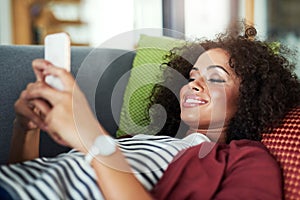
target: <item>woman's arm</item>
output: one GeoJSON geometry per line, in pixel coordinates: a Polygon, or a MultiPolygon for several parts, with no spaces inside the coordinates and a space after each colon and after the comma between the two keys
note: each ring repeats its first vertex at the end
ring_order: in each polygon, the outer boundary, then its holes
{"type": "Polygon", "coordinates": [[[16,163],[28,160],[31,160],[36,158],[39,157],[39,149],[40,131],[38,128],[30,129],[31,130],[26,130],[22,127],[18,121],[18,119],[15,119],[14,122],[12,139],[11,141],[9,158],[8,163],[16,163]]]}
{"type": "MultiPolygon", "coordinates": [[[[84,95],[79,88],[71,74],[62,69],[47,65],[47,64],[40,60],[35,62],[34,67],[37,71],[42,71],[44,75],[53,75],[61,79],[64,86],[64,91],[59,91],[52,88],[43,82],[37,82],[29,87],[25,96],[28,101],[36,99],[42,99],[46,101],[51,105],[51,109],[44,112],[43,106],[33,103],[42,113],[45,117],[43,121],[46,125],[40,128],[48,132],[51,137],[58,143],[64,145],[77,149],[86,154],[98,136],[108,134],[99,123],[92,112],[84,95]]],[[[133,174],[121,151],[117,149],[118,150],[109,156],[96,156],[92,161],[92,165],[98,177],[98,184],[105,197],[108,199],[151,199],[149,194],[138,181],[133,174]]]]}
{"type": "MultiPolygon", "coordinates": [[[[25,100],[26,89],[22,93],[19,98],[16,102],[14,106],[16,115],[13,125],[13,132],[11,141],[9,158],[8,163],[15,163],[34,159],[39,157],[40,132],[40,129],[37,127],[43,127],[44,125],[42,119],[43,117],[38,109],[33,106],[33,104],[39,105],[47,112],[50,108],[48,104],[40,99],[29,101],[25,100]]],[[[29,83],[28,87],[31,85],[29,83]]]]}
{"type": "Polygon", "coordinates": [[[13,128],[13,132],[11,141],[9,158],[8,163],[15,163],[33,159],[39,157],[39,151],[40,129],[37,127],[43,125],[41,118],[42,117],[39,112],[38,109],[33,107],[33,102],[35,101],[36,104],[46,104],[41,100],[28,101],[24,98],[26,93],[25,89],[21,94],[19,98],[16,102],[14,106],[16,117],[14,121],[13,128]]]}
{"type": "MultiPolygon", "coordinates": [[[[39,157],[40,132],[39,126],[40,127],[44,125],[42,120],[43,116],[42,116],[40,111],[33,104],[39,105],[46,113],[50,109],[49,105],[44,101],[40,99],[36,99],[28,101],[25,97],[28,89],[31,84],[30,82],[27,87],[21,94],[15,103],[14,106],[16,117],[13,124],[13,132],[11,141],[9,158],[8,163],[15,163],[34,159],[39,157]]],[[[43,81],[44,77],[40,71],[33,67],[34,72],[36,76],[37,82],[43,81]]]]}
{"type": "Polygon", "coordinates": [[[96,156],[92,161],[92,165],[98,177],[97,182],[106,199],[122,199],[127,200],[125,199],[131,200],[138,199],[136,200],[144,199],[142,200],[152,199],[150,195],[141,184],[135,177],[123,155],[118,148],[115,153],[107,157],[103,156],[96,156]]]}

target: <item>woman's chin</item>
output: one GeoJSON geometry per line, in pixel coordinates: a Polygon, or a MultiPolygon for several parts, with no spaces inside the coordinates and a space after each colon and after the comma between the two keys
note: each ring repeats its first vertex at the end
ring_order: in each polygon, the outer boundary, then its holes
{"type": "Polygon", "coordinates": [[[185,124],[189,127],[189,130],[194,130],[194,132],[196,132],[201,130],[205,130],[209,128],[209,125],[199,124],[199,121],[187,120],[188,119],[184,119],[186,120],[182,119],[185,124]]]}
{"type": "Polygon", "coordinates": [[[181,120],[191,127],[199,127],[201,121],[201,125],[202,124],[206,122],[210,123],[210,118],[209,120],[203,119],[205,118],[200,118],[200,117],[199,113],[191,112],[187,113],[181,113],[181,120]]]}

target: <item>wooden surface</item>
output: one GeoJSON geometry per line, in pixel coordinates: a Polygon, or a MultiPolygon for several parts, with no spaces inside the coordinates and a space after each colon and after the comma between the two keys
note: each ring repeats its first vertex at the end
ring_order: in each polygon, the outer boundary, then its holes
{"type": "MultiPolygon", "coordinates": [[[[44,37],[48,34],[65,31],[64,28],[67,26],[80,26],[87,24],[79,20],[70,21],[64,20],[58,20],[50,9],[48,5],[49,2],[54,3],[62,3],[79,4],[81,0],[12,0],[12,20],[13,24],[12,28],[13,34],[13,43],[18,45],[39,44],[43,44],[44,37]],[[37,15],[37,10],[32,11],[34,7],[39,9],[37,15]]],[[[74,43],[73,45],[80,46],[87,46],[89,43],[77,44],[74,43]]]]}
{"type": "Polygon", "coordinates": [[[246,6],[245,10],[245,14],[246,16],[245,15],[246,22],[247,24],[252,25],[254,24],[254,0],[246,0],[245,6],[246,6]]]}
{"type": "Polygon", "coordinates": [[[31,20],[30,12],[29,7],[31,2],[26,0],[12,0],[12,14],[13,20],[12,18],[13,26],[13,40],[14,44],[31,44],[32,40],[31,20]]]}

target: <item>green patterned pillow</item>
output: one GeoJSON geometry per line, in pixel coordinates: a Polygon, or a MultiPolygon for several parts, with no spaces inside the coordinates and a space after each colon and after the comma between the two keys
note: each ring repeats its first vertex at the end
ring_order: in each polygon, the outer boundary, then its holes
{"type": "Polygon", "coordinates": [[[130,77],[124,95],[123,103],[121,112],[120,117],[119,129],[116,135],[118,137],[128,134],[132,135],[141,133],[146,134],[154,134],[157,132],[154,130],[148,130],[147,127],[150,122],[147,117],[147,106],[149,102],[148,98],[151,94],[152,89],[155,83],[161,82],[162,69],[161,71],[160,66],[164,61],[164,56],[168,53],[170,49],[183,44],[184,41],[168,37],[158,37],[143,35],[141,35],[139,40],[133,65],[130,77]]]}

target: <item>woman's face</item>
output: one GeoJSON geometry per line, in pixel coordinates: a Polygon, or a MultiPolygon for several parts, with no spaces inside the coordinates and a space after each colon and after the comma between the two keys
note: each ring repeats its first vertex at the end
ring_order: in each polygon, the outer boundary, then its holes
{"type": "Polygon", "coordinates": [[[180,94],[181,118],[186,124],[190,126],[190,130],[207,130],[221,128],[225,127],[236,112],[239,92],[240,81],[234,71],[229,65],[229,56],[227,52],[219,48],[209,50],[202,54],[201,54],[190,72],[190,80],[188,84],[182,87],[180,94]]]}

